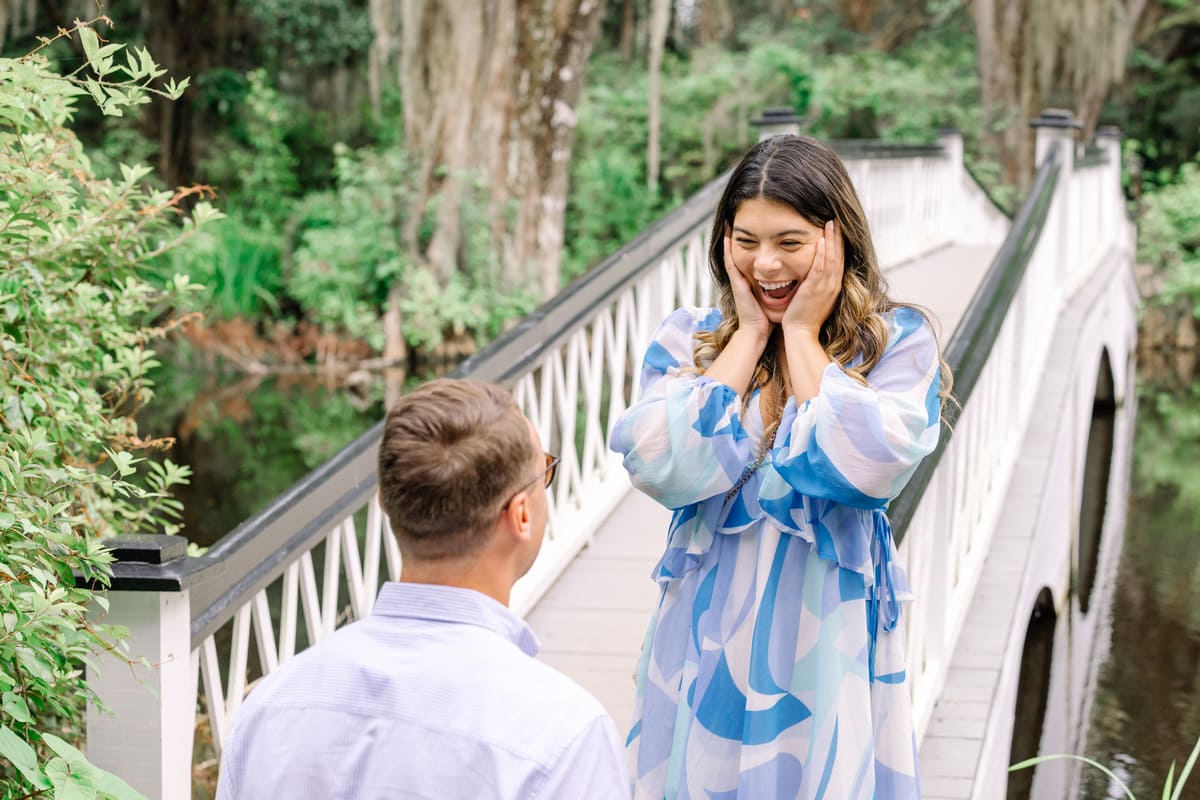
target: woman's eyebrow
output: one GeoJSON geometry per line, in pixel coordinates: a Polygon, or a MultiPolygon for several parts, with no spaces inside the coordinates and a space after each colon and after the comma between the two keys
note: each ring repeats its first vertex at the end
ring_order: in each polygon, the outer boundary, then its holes
{"type": "MultiPolygon", "coordinates": [[[[802,236],[811,235],[812,231],[804,229],[793,229],[791,230],[787,230],[774,234],[772,238],[777,238],[787,236],[798,235],[802,236]]],[[[753,232],[735,225],[732,229],[736,232],[742,233],[754,237],[756,236],[753,232]]]]}

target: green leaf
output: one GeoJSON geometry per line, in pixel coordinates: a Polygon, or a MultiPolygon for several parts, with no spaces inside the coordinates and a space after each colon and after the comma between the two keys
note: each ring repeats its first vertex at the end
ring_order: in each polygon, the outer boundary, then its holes
{"type": "Polygon", "coordinates": [[[97,769],[94,781],[96,788],[102,795],[110,797],[114,800],[147,800],[147,798],[116,775],[103,770],[97,769]]]}
{"type": "Polygon", "coordinates": [[[47,764],[45,772],[51,781],[55,800],[95,800],[96,794],[96,788],[91,779],[91,774],[87,772],[79,773],[65,760],[61,758],[54,758],[47,764]]]}
{"type": "Polygon", "coordinates": [[[155,63],[147,50],[143,47],[138,47],[136,51],[141,67],[141,74],[149,76],[154,74],[157,65],[155,63]]]}
{"type": "Polygon", "coordinates": [[[1183,789],[1200,755],[1200,738],[1198,738],[1196,744],[1179,776],[1179,781],[1174,790],[1170,800],[1181,800],[1183,789]]]}
{"type": "Polygon", "coordinates": [[[1029,759],[1010,766],[1008,771],[1011,772],[1037,765],[1047,761],[1059,759],[1072,759],[1088,764],[1100,770],[1119,786],[1130,800],[1136,800],[1130,788],[1105,766],[1089,758],[1071,754],[1050,754],[1029,759]]]}
{"type": "Polygon", "coordinates": [[[98,57],[99,43],[97,34],[91,29],[83,26],[79,31],[80,37],[88,62],[93,65],[98,57]]]}
{"type": "Polygon", "coordinates": [[[5,692],[0,701],[0,707],[15,720],[22,723],[31,724],[33,720],[30,714],[28,706],[24,698],[19,695],[12,692],[5,692]]]}
{"type": "Polygon", "coordinates": [[[50,789],[51,783],[38,767],[36,753],[32,747],[6,726],[0,724],[0,755],[14,765],[25,779],[37,789],[50,789]]]}
{"type": "Polygon", "coordinates": [[[107,99],[102,88],[94,79],[89,77],[85,79],[84,83],[87,90],[98,104],[102,106],[106,103],[107,99]]]}
{"type": "Polygon", "coordinates": [[[59,737],[49,733],[43,733],[43,740],[52,751],[66,760],[72,766],[79,762],[88,763],[86,758],[78,749],[59,737]]]}
{"type": "Polygon", "coordinates": [[[24,213],[19,213],[11,216],[9,222],[27,222],[47,232],[51,232],[49,225],[42,219],[34,214],[24,213]]]}

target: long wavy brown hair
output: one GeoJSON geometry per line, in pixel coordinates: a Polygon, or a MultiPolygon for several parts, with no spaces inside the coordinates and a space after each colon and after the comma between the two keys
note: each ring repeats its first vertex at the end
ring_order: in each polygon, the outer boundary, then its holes
{"type": "MultiPolygon", "coordinates": [[[[718,304],[723,320],[714,331],[697,333],[694,354],[695,364],[701,369],[719,355],[739,326],[732,290],[724,262],[724,237],[730,233],[737,211],[745,200],[760,198],[786,204],[818,228],[835,219],[843,230],[844,274],[841,291],[818,337],[823,348],[851,377],[864,385],[887,345],[887,327],[882,314],[901,306],[913,308],[928,318],[928,313],[919,307],[893,301],[888,297],[886,281],[879,267],[865,214],[841,159],[825,144],[808,136],[778,135],[758,143],[747,152],[733,171],[715,213],[709,244],[709,267],[718,291],[718,304]],[[850,366],[858,355],[862,361],[850,366]]],[[[777,326],[762,354],[743,402],[748,402],[756,387],[774,401],[769,409],[764,404],[764,423],[772,434],[787,399],[785,376],[777,363],[781,333],[777,326]]],[[[940,396],[944,401],[952,399],[952,373],[939,355],[941,374],[940,396]]]]}

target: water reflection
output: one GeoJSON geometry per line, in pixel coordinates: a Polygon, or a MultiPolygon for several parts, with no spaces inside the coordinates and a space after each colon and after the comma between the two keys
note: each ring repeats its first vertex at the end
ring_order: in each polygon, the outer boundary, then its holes
{"type": "MultiPolygon", "coordinates": [[[[1111,611],[1112,643],[1108,659],[1101,669],[1086,753],[1114,771],[1141,799],[1159,795],[1172,760],[1178,773],[1200,734],[1200,470],[1196,461],[1200,450],[1200,382],[1184,387],[1165,380],[1143,381],[1140,391],[1132,487],[1124,545],[1111,611]]],[[[1084,767],[1081,796],[1087,798],[1117,798],[1125,795],[1101,773],[1084,767]]],[[[1194,774],[1184,796],[1200,799],[1200,774],[1194,774]]]]}
{"type": "Polygon", "coordinates": [[[384,383],[377,373],[366,373],[347,384],[343,376],[335,378],[317,373],[281,375],[250,375],[201,358],[184,346],[166,354],[163,365],[151,376],[157,384],[155,399],[139,417],[139,428],[177,438],[170,458],[193,468],[191,483],[174,492],[184,505],[184,536],[201,546],[209,546],[382,418],[384,383]]]}

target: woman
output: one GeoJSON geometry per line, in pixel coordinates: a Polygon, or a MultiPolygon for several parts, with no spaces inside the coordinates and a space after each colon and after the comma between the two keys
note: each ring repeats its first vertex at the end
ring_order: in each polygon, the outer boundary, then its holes
{"type": "Polygon", "coordinates": [[[719,309],[679,308],[662,324],[644,359],[641,397],[619,420],[610,439],[638,488],[674,511],[665,554],[654,571],[663,593],[648,632],[638,673],[637,714],[628,742],[637,798],[919,798],[916,754],[899,603],[910,599],[884,509],[938,441],[941,401],[950,382],[929,322],[919,310],[889,301],[859,199],[840,160],[828,147],[808,137],[776,136],[754,146],[734,170],[716,212],[710,242],[710,266],[719,294],[719,309]]]}

